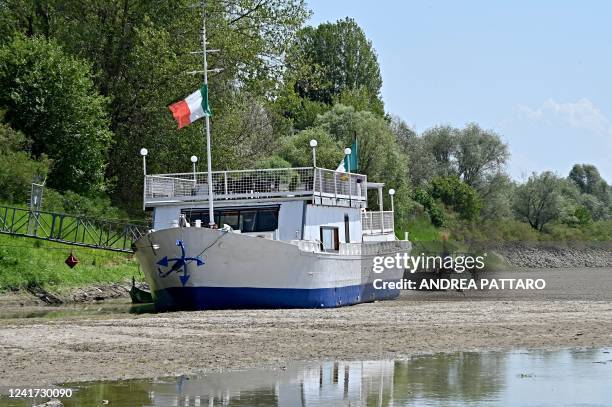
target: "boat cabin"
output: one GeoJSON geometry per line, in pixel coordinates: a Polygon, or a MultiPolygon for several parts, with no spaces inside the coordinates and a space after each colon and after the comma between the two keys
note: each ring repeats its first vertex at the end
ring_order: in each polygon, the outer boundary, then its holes
{"type": "MultiPolygon", "coordinates": [[[[220,228],[230,228],[235,232],[274,240],[315,242],[326,251],[338,251],[342,243],[360,243],[364,241],[395,241],[393,211],[384,211],[382,205],[383,183],[368,183],[366,175],[331,170],[315,167],[293,168],[229,171],[212,171],[212,181],[215,224],[220,228]],[[368,190],[378,189],[379,211],[366,211],[368,190]]],[[[210,222],[208,208],[208,177],[206,172],[145,175],[144,192],[144,209],[153,210],[153,227],[157,230],[178,226],[181,220],[191,227],[206,227],[210,222]]]]}

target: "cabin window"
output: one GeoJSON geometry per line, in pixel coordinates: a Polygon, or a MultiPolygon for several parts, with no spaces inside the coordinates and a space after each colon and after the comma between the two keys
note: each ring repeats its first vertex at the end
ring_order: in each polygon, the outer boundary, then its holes
{"type": "Polygon", "coordinates": [[[257,214],[257,229],[260,231],[272,231],[276,229],[278,224],[278,211],[274,210],[260,210],[257,214]]]}
{"type": "Polygon", "coordinates": [[[239,229],[239,222],[240,212],[236,211],[228,211],[220,214],[218,224],[219,228],[226,224],[233,228],[234,229],[239,229]]]}
{"type": "MultiPolygon", "coordinates": [[[[270,232],[278,229],[278,207],[274,207],[229,209],[223,209],[215,210],[215,223],[221,228],[225,223],[236,230],[240,230],[244,233],[261,232],[270,232]]],[[[203,225],[208,225],[209,222],[208,209],[189,209],[182,212],[190,223],[194,224],[197,219],[201,220],[203,225]]]]}
{"type": "Polygon", "coordinates": [[[256,223],[257,211],[251,210],[247,211],[241,211],[240,222],[240,230],[247,233],[256,231],[256,223]]]}
{"type": "Polygon", "coordinates": [[[322,249],[324,251],[339,251],[339,246],[338,227],[320,227],[320,233],[322,249]]]}

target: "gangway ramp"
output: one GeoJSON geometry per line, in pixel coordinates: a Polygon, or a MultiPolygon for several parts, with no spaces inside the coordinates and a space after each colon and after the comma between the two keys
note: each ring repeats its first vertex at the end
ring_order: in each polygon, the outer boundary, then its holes
{"type": "Polygon", "coordinates": [[[127,253],[133,253],[132,244],[148,232],[149,226],[144,223],[129,223],[117,220],[108,220],[85,216],[74,215],[7,206],[0,206],[0,233],[15,236],[28,237],[78,246],[127,253]]]}

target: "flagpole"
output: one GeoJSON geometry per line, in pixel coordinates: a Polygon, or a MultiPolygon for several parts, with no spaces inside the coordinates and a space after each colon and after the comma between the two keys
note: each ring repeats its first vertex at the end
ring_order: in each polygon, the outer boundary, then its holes
{"type": "MultiPolygon", "coordinates": [[[[209,114],[205,114],[205,130],[207,154],[207,180],[208,186],[209,208],[209,225],[211,228],[215,228],[214,211],[214,200],[213,193],[212,174],[211,151],[210,122],[209,114]]],[[[207,48],[205,18],[205,1],[201,0],[202,16],[202,20],[201,39],[202,43],[203,65],[204,84],[207,89],[208,82],[207,53],[207,48]]]]}

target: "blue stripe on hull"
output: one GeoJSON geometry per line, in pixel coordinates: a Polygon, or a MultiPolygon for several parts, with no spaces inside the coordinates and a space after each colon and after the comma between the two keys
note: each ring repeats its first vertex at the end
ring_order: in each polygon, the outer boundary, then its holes
{"type": "Polygon", "coordinates": [[[230,309],[261,308],[332,308],[366,302],[396,298],[399,294],[399,290],[375,290],[371,284],[349,286],[333,288],[311,289],[252,288],[248,287],[173,287],[155,291],[153,296],[157,310],[230,309]]]}

